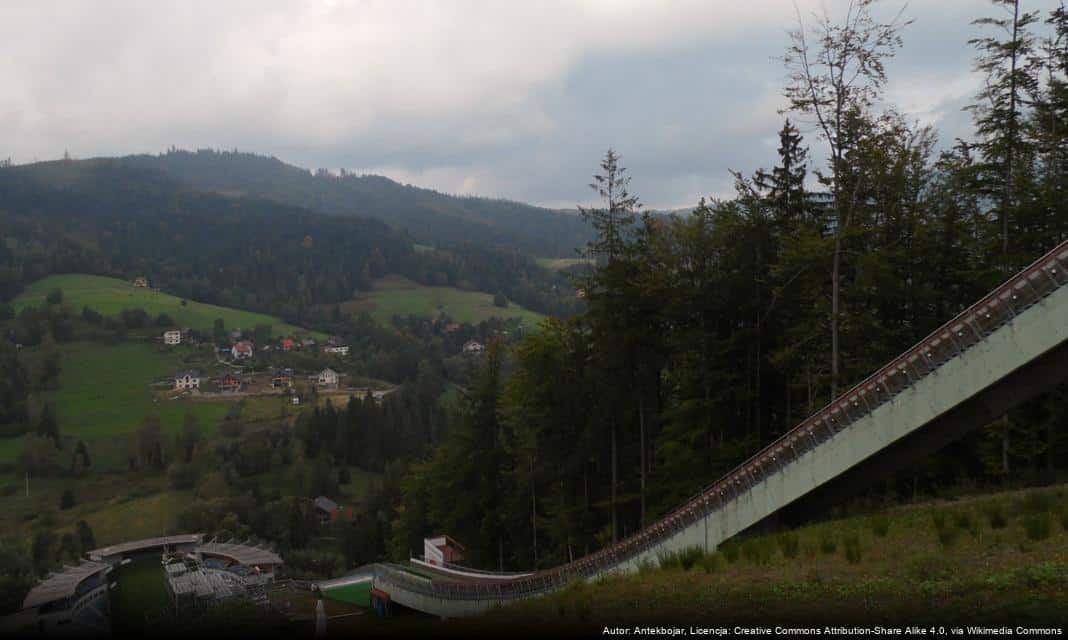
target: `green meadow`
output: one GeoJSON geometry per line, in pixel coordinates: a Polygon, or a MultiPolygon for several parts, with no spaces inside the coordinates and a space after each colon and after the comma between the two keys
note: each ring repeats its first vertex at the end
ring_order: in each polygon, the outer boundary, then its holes
{"type": "Polygon", "coordinates": [[[399,276],[388,276],[375,282],[373,291],[342,306],[349,313],[368,312],[378,322],[388,324],[394,315],[434,316],[443,313],[460,323],[477,323],[494,317],[503,319],[520,318],[528,329],[534,329],[546,317],[511,302],[504,308],[493,305],[493,296],[487,293],[463,290],[451,287],[437,287],[423,285],[399,276]]]}
{"type": "Polygon", "coordinates": [[[42,306],[49,292],[57,288],[63,290],[64,302],[77,311],[87,306],[104,315],[114,315],[126,309],[143,309],[152,316],[164,313],[171,317],[176,325],[210,331],[216,318],[223,318],[226,328],[252,329],[257,325],[271,325],[273,335],[278,336],[296,333],[309,333],[322,339],[324,335],[284,323],[277,318],[263,314],[187,300],[168,294],[145,288],[136,287],[125,281],[113,278],[81,274],[65,274],[46,277],[32,284],[12,302],[16,312],[27,306],[42,306]]]}
{"type": "MultiPolygon", "coordinates": [[[[97,469],[122,470],[126,444],[124,435],[134,432],[147,414],[159,415],[164,433],[173,434],[179,430],[187,412],[196,416],[206,437],[213,435],[217,425],[230,409],[234,401],[168,400],[166,394],[157,394],[152,387],[154,380],[162,383],[155,391],[166,389],[176,369],[193,366],[185,360],[197,352],[184,347],[167,352],[158,352],[151,343],[128,342],[112,345],[79,342],[60,345],[60,374],[58,390],[42,394],[42,400],[54,406],[62,436],[84,440],[88,445],[97,469]]],[[[22,437],[0,439],[0,464],[13,462],[22,450],[22,437]]],[[[271,412],[278,399],[266,398],[255,402],[263,404],[274,402],[271,407],[263,407],[263,412],[271,412]]],[[[251,413],[262,413],[257,406],[251,413]]]]}

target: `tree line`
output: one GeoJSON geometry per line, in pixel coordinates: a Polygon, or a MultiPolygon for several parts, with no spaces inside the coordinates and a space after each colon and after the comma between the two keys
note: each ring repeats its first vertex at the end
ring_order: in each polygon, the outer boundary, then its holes
{"type": "MultiPolygon", "coordinates": [[[[935,129],[911,121],[885,101],[886,64],[902,46],[906,19],[877,20],[873,0],[859,0],[837,21],[823,15],[791,32],[785,55],[787,107],[775,167],[735,175],[735,198],[701,201],[688,216],[658,217],[644,213],[618,153],[609,149],[592,184],[603,204],[581,211],[596,233],[585,252],[598,266],[578,282],[588,307],[569,320],[552,320],[512,350],[496,349],[443,442],[405,476],[392,534],[398,558],[429,532],[446,531],[466,544],[475,565],[522,569],[568,561],[636,531],[696,492],[933,330],[1017,270],[1068,237],[1068,12],[1062,6],[1045,15],[1022,11],[1016,0],[995,0],[995,17],[975,20],[976,67],[987,79],[970,109],[975,125],[973,137],[940,147],[935,129]]],[[[1040,481],[1065,468],[1067,387],[1029,402],[881,486],[879,492],[905,497],[961,481],[1040,481]]]]}

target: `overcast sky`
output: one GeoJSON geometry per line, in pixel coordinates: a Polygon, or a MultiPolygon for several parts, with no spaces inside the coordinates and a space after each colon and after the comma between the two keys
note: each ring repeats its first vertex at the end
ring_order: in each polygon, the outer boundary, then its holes
{"type": "MultiPolygon", "coordinates": [[[[614,146],[633,175],[632,188],[649,207],[690,207],[700,196],[730,194],[730,167],[748,172],[774,163],[784,70],[778,61],[797,18],[792,0],[613,0],[440,2],[246,2],[15,2],[0,3],[0,156],[23,162],[61,157],[66,149],[74,157],[161,152],[168,147],[237,149],[275,156],[303,167],[345,168],[454,193],[496,196],[562,208],[589,201],[588,181],[605,149],[614,146]]],[[[960,111],[979,87],[967,40],[980,32],[969,21],[998,12],[985,0],[911,0],[905,14],[916,21],[904,31],[905,46],[889,68],[888,98],[903,111],[937,127],[944,142],[969,133],[969,116],[960,111]]],[[[797,0],[803,18],[822,8],[839,16],[846,0],[797,0]]],[[[901,0],[882,0],[876,13],[889,18],[901,8],[901,0]]],[[[1047,11],[1061,0],[1024,0],[1025,7],[1047,11]]],[[[823,155],[817,139],[809,135],[814,157],[823,155]]]]}

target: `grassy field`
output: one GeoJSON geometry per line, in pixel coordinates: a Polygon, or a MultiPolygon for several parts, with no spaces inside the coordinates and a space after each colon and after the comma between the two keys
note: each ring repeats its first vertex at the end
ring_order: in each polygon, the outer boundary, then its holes
{"type": "MultiPolygon", "coordinates": [[[[62,434],[67,437],[84,440],[89,448],[95,470],[124,470],[126,445],[123,435],[134,432],[147,414],[159,415],[164,433],[175,434],[181,427],[187,412],[197,417],[203,436],[212,437],[218,424],[234,404],[234,400],[167,399],[165,394],[155,393],[150,385],[155,380],[169,381],[175,370],[211,361],[211,356],[188,348],[180,348],[167,352],[159,352],[150,343],[127,342],[114,345],[95,343],[73,343],[61,345],[61,369],[59,390],[42,394],[42,400],[54,406],[62,434]]],[[[248,423],[279,418],[283,400],[276,397],[256,397],[243,399],[242,420],[248,423]]],[[[0,439],[0,464],[12,463],[23,450],[23,437],[0,439]]],[[[290,414],[299,412],[301,408],[287,407],[290,414]]]]}
{"type": "MultiPolygon", "coordinates": [[[[229,409],[233,401],[197,402],[186,400],[160,400],[150,387],[154,379],[170,379],[175,370],[189,365],[184,361],[193,351],[181,348],[160,354],[151,344],[130,342],[111,345],[96,343],[69,343],[61,346],[61,369],[59,390],[42,394],[42,399],[55,408],[62,435],[85,440],[93,456],[95,468],[121,467],[122,447],[115,437],[134,431],[144,416],[151,413],[159,416],[165,432],[174,433],[181,427],[185,414],[189,412],[196,416],[205,435],[210,435],[229,409]]],[[[0,463],[11,463],[22,450],[22,438],[0,439],[0,463]]]]}
{"type": "Polygon", "coordinates": [[[493,296],[486,293],[462,290],[450,287],[433,287],[420,284],[399,276],[388,276],[376,281],[372,292],[358,299],[344,304],[341,308],[350,313],[369,312],[374,319],[382,323],[389,323],[394,315],[412,315],[433,316],[443,312],[458,322],[476,323],[493,317],[502,318],[520,317],[528,329],[534,329],[545,316],[510,302],[506,308],[493,306],[493,296]]]}
{"type": "Polygon", "coordinates": [[[85,305],[105,315],[114,315],[126,309],[142,308],[152,316],[164,313],[170,316],[178,326],[207,330],[211,329],[216,318],[223,318],[225,325],[228,329],[252,329],[258,324],[271,325],[273,335],[278,336],[296,333],[309,333],[323,339],[323,334],[312,332],[287,324],[276,318],[262,314],[187,300],[185,306],[178,297],[144,288],[138,288],[125,281],[112,278],[80,274],[51,275],[31,285],[12,302],[16,312],[27,306],[39,306],[43,304],[48,293],[57,288],[63,290],[64,302],[79,312],[85,305]]]}
{"type": "Polygon", "coordinates": [[[537,258],[537,263],[542,267],[554,271],[564,270],[573,266],[593,263],[592,259],[584,258],[537,258]]]}
{"type": "Polygon", "coordinates": [[[650,566],[635,574],[576,583],[561,592],[502,608],[478,619],[462,621],[451,631],[482,635],[517,628],[535,628],[550,635],[555,631],[597,632],[606,625],[626,627],[641,624],[730,626],[915,624],[924,626],[959,624],[1062,626],[1068,622],[1068,489],[1061,487],[894,508],[883,513],[825,522],[789,532],[726,543],[714,554],[693,553],[661,558],[662,568],[650,566]]]}
{"type": "Polygon", "coordinates": [[[170,602],[164,582],[164,575],[158,555],[139,559],[125,566],[120,567],[108,578],[118,585],[109,595],[112,613],[111,617],[113,632],[117,637],[132,634],[143,634],[145,630],[145,614],[158,615],[170,602]]]}

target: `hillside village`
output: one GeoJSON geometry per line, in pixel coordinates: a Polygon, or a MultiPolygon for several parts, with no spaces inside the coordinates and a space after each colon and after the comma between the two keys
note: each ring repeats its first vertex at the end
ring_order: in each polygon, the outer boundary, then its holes
{"type": "MultiPolygon", "coordinates": [[[[313,356],[317,354],[339,360],[349,357],[350,347],[340,338],[332,335],[321,346],[313,337],[287,336],[257,346],[240,328],[228,333],[230,344],[214,348],[216,362],[209,369],[185,368],[176,371],[173,380],[173,391],[194,396],[226,396],[289,395],[294,405],[302,403],[307,391],[313,388],[318,394],[369,397],[379,404],[395,387],[345,385],[349,376],[329,366],[312,370],[286,366],[286,354],[297,353],[313,356]]],[[[199,336],[190,328],[164,330],[157,339],[163,349],[200,347],[199,336]]],[[[486,346],[477,340],[469,340],[461,346],[461,353],[467,357],[478,357],[485,353],[486,346]]],[[[450,323],[449,327],[460,328],[458,324],[450,323]]]]}

